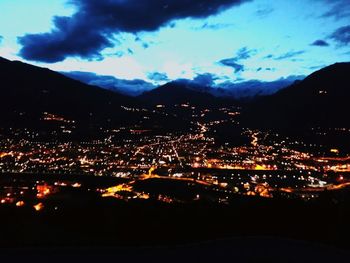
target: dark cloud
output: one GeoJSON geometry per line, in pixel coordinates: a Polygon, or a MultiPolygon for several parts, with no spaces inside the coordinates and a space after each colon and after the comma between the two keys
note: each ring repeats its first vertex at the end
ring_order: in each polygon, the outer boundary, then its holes
{"type": "Polygon", "coordinates": [[[239,49],[235,57],[231,58],[224,59],[219,61],[219,63],[225,66],[231,67],[234,68],[235,73],[238,73],[245,70],[245,66],[240,63],[238,63],[239,61],[248,59],[252,56],[256,54],[257,51],[254,49],[249,49],[246,47],[242,47],[244,48],[239,49]]]}
{"type": "Polygon", "coordinates": [[[311,70],[318,70],[322,68],[326,67],[326,65],[320,65],[316,66],[312,66],[308,68],[311,70]]]}
{"type": "Polygon", "coordinates": [[[263,70],[268,71],[273,71],[276,69],[270,68],[271,67],[265,68],[260,67],[255,71],[259,72],[263,70]]]}
{"type": "Polygon", "coordinates": [[[28,60],[32,60],[51,63],[62,61],[68,56],[76,56],[93,59],[97,59],[101,58],[99,51],[105,48],[113,46],[111,40],[99,32],[91,29],[90,23],[89,19],[85,18],[80,22],[77,18],[61,17],[55,17],[54,20],[55,28],[51,33],[35,34],[29,34],[22,37],[18,38],[18,42],[23,46],[19,53],[19,55],[28,60]],[[72,23],[73,20],[77,22],[72,23]]]}
{"type": "Polygon", "coordinates": [[[304,50],[299,50],[301,51],[291,51],[284,54],[275,58],[275,60],[282,60],[295,57],[296,56],[306,53],[305,52],[304,50]]]}
{"type": "Polygon", "coordinates": [[[53,22],[54,28],[51,32],[40,34],[29,34],[18,38],[18,42],[23,46],[19,53],[25,59],[52,63],[64,60],[66,57],[75,56],[83,58],[101,58],[100,52],[105,48],[114,46],[115,35],[121,32],[133,33],[158,30],[161,26],[171,25],[172,21],[177,19],[192,18],[205,18],[209,16],[217,14],[226,9],[252,0],[141,0],[69,0],[77,8],[77,12],[71,17],[55,17],[53,22]]]}
{"type": "Polygon", "coordinates": [[[219,23],[215,24],[204,23],[201,27],[197,28],[194,29],[199,30],[206,29],[213,30],[217,30],[225,28],[232,26],[232,24],[219,23]]]}
{"type": "Polygon", "coordinates": [[[128,48],[127,50],[130,55],[133,55],[134,53],[132,49],[128,48]]]}
{"type": "Polygon", "coordinates": [[[202,86],[209,87],[213,86],[215,83],[213,82],[219,78],[213,74],[209,73],[204,73],[206,74],[200,74],[196,76],[193,80],[194,83],[202,86]]]}
{"type": "Polygon", "coordinates": [[[245,69],[244,65],[236,63],[236,61],[235,60],[231,58],[232,59],[224,59],[218,62],[221,64],[225,66],[231,67],[233,68],[235,73],[238,73],[244,71],[245,69]]]}
{"type": "Polygon", "coordinates": [[[330,38],[334,40],[340,45],[346,45],[350,44],[350,24],[349,26],[345,26],[338,28],[335,32],[330,35],[330,38]]]}
{"type": "Polygon", "coordinates": [[[169,79],[166,73],[154,72],[152,73],[150,73],[147,75],[149,79],[154,81],[159,82],[169,81],[169,79]]]}
{"type": "Polygon", "coordinates": [[[350,1],[348,0],[321,0],[327,3],[330,7],[330,8],[326,13],[322,14],[321,18],[322,17],[331,17],[336,19],[337,20],[348,17],[350,17],[350,1]]]}
{"type": "Polygon", "coordinates": [[[324,40],[317,40],[310,44],[310,45],[314,46],[318,46],[322,47],[329,46],[329,44],[324,40]]]}
{"type": "Polygon", "coordinates": [[[145,42],[138,36],[135,37],[135,42],[140,42],[143,48],[147,49],[150,45],[150,44],[145,42]]]}
{"type": "Polygon", "coordinates": [[[257,51],[254,49],[249,49],[246,47],[242,47],[244,48],[239,49],[235,58],[233,58],[237,60],[235,61],[243,60],[247,59],[256,54],[257,51]]]}
{"type": "Polygon", "coordinates": [[[264,7],[266,8],[262,8],[256,11],[256,15],[261,18],[264,18],[271,14],[274,10],[272,7],[264,7]]]}
{"type": "Polygon", "coordinates": [[[104,76],[98,75],[94,73],[86,72],[72,71],[74,72],[61,72],[66,76],[85,83],[91,85],[99,86],[99,87],[121,93],[128,95],[135,96],[139,95],[146,91],[148,91],[156,87],[150,83],[140,79],[130,80],[118,79],[112,76],[104,76]]]}
{"type": "Polygon", "coordinates": [[[271,54],[268,55],[263,58],[265,59],[269,59],[273,58],[273,55],[271,54]]]}

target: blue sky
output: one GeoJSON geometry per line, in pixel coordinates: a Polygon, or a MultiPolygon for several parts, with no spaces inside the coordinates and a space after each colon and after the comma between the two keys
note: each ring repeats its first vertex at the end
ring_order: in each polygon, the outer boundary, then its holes
{"type": "Polygon", "coordinates": [[[143,80],[157,85],[169,81],[183,78],[193,79],[200,75],[209,73],[216,84],[227,82],[239,82],[251,80],[272,81],[294,75],[306,75],[324,66],[337,62],[350,61],[350,5],[348,0],[287,0],[279,1],[257,0],[211,0],[177,1],[177,5],[170,0],[144,0],[141,4],[135,0],[31,0],[0,0],[0,56],[10,59],[20,60],[59,71],[79,71],[111,76],[124,80],[143,80]],[[106,17],[112,17],[107,22],[106,17]]]}

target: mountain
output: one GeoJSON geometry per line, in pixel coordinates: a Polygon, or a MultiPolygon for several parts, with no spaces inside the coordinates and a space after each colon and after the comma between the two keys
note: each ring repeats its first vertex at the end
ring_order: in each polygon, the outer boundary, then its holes
{"type": "Polygon", "coordinates": [[[173,105],[185,103],[189,103],[192,105],[200,106],[204,106],[223,105],[228,103],[232,105],[232,100],[228,99],[218,98],[211,94],[209,92],[207,89],[199,85],[191,83],[190,81],[173,81],[152,90],[144,93],[137,97],[143,101],[154,105],[158,104],[173,105]]]}
{"type": "MultiPolygon", "coordinates": [[[[205,74],[196,77],[192,80],[184,79],[179,79],[174,82],[186,84],[188,88],[193,90],[211,94],[216,97],[229,98],[237,100],[248,101],[260,96],[270,95],[290,85],[295,81],[303,79],[306,76],[291,76],[273,81],[248,80],[236,83],[229,81],[224,82],[217,85],[213,82],[213,77],[209,74],[205,74]]],[[[119,79],[112,76],[104,75],[99,75],[91,72],[72,71],[68,72],[59,72],[68,77],[82,82],[86,84],[96,86],[125,95],[132,96],[138,96],[144,93],[152,90],[156,88],[153,84],[141,79],[135,79],[131,80],[119,79]]]]}
{"type": "Polygon", "coordinates": [[[17,124],[20,122],[31,123],[41,118],[44,112],[62,115],[68,118],[77,119],[82,121],[95,122],[105,121],[108,119],[118,122],[122,121],[128,117],[128,113],[121,108],[121,105],[128,106],[136,104],[135,100],[129,97],[93,86],[84,84],[78,81],[69,78],[51,70],[34,66],[16,61],[10,61],[0,57],[0,80],[1,96],[0,100],[2,107],[0,114],[0,119],[3,125],[8,124],[17,124]]]}
{"type": "Polygon", "coordinates": [[[303,80],[292,85],[287,88],[282,90],[271,96],[264,97],[248,106],[241,116],[242,122],[246,125],[252,127],[275,128],[295,129],[311,127],[350,127],[350,118],[348,118],[349,109],[348,105],[350,97],[350,63],[336,63],[313,73],[303,80]]]}
{"type": "Polygon", "coordinates": [[[274,81],[270,81],[251,80],[235,83],[229,81],[222,83],[217,86],[212,88],[210,91],[211,94],[218,97],[230,97],[238,100],[245,101],[253,100],[261,96],[271,95],[277,92],[282,89],[287,87],[291,85],[295,82],[297,82],[305,78],[305,76],[290,76],[288,77],[279,79],[274,81]]]}
{"type": "Polygon", "coordinates": [[[72,71],[70,72],[60,72],[64,75],[68,77],[82,82],[86,84],[97,86],[111,91],[130,96],[137,96],[147,91],[154,89],[156,87],[150,83],[140,79],[129,80],[114,78],[116,77],[110,76],[98,75],[94,73],[88,72],[72,71]]]}

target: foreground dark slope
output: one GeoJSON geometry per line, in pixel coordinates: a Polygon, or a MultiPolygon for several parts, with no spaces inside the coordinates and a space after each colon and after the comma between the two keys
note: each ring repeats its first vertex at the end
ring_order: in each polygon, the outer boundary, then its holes
{"type": "Polygon", "coordinates": [[[280,91],[274,95],[262,98],[248,106],[241,116],[243,122],[246,126],[264,128],[293,129],[300,129],[314,127],[350,127],[349,108],[348,104],[350,97],[350,63],[337,63],[320,70],[312,74],[302,81],[280,91]]]}
{"type": "Polygon", "coordinates": [[[132,98],[108,91],[73,80],[53,71],[16,61],[9,61],[0,57],[0,72],[1,104],[0,119],[3,125],[29,121],[34,122],[41,117],[43,112],[47,112],[57,114],[61,114],[66,117],[91,122],[103,122],[110,118],[112,122],[119,122],[128,119],[129,113],[121,109],[121,105],[129,106],[136,104],[132,98]]]}

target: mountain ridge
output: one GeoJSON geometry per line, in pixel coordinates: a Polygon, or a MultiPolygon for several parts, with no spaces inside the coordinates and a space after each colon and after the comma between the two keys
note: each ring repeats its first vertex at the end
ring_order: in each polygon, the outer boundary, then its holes
{"type": "Polygon", "coordinates": [[[40,118],[41,114],[45,112],[64,115],[68,117],[82,119],[88,121],[92,119],[98,120],[102,118],[107,119],[112,118],[122,122],[124,112],[120,108],[121,105],[134,105],[138,102],[132,98],[113,92],[105,90],[95,86],[87,85],[81,82],[69,78],[61,74],[46,68],[37,67],[32,65],[17,61],[11,61],[0,57],[1,101],[3,109],[0,114],[0,119],[4,122],[13,123],[19,117],[28,116],[28,121],[40,118]]]}
{"type": "Polygon", "coordinates": [[[302,81],[296,83],[280,91],[273,95],[264,97],[257,101],[250,104],[243,113],[241,118],[244,123],[252,127],[275,128],[283,128],[290,129],[322,126],[325,127],[350,127],[350,121],[344,118],[346,112],[348,112],[347,105],[350,95],[350,81],[348,76],[350,75],[350,62],[343,62],[334,64],[319,70],[311,74],[302,81]]]}
{"type": "Polygon", "coordinates": [[[235,103],[234,99],[226,98],[220,98],[213,95],[208,91],[208,87],[203,86],[193,83],[189,81],[172,81],[174,82],[169,82],[150,91],[146,92],[137,97],[142,101],[150,103],[154,105],[159,104],[173,105],[187,103],[198,106],[205,106],[224,105],[228,103],[235,103]]]}

